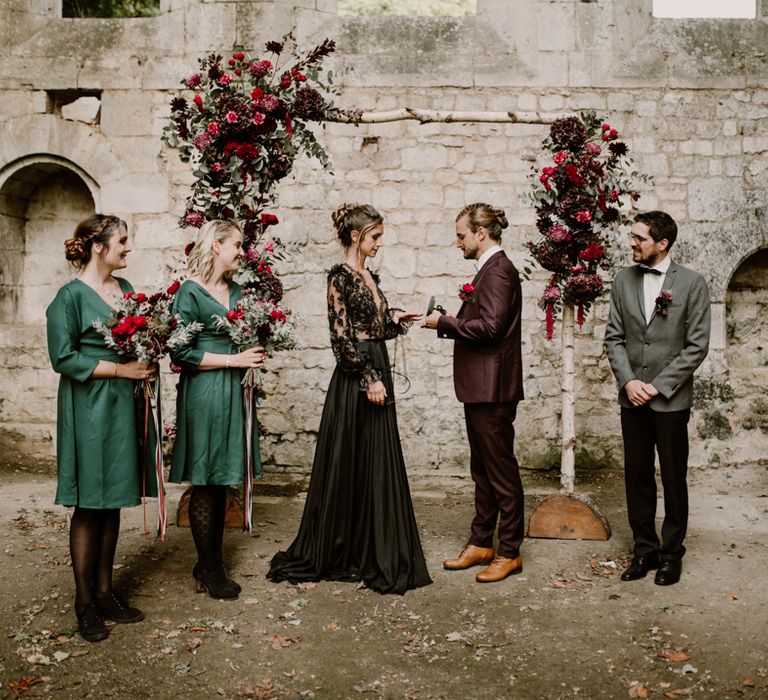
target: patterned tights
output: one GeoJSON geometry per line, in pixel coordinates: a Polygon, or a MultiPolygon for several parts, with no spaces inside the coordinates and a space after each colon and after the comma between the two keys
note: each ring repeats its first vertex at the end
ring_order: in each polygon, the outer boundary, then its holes
{"type": "Polygon", "coordinates": [[[215,571],[223,568],[222,557],[223,538],[226,503],[226,486],[218,485],[194,485],[189,503],[189,516],[192,533],[198,556],[198,567],[203,570],[210,571],[215,571]]]}

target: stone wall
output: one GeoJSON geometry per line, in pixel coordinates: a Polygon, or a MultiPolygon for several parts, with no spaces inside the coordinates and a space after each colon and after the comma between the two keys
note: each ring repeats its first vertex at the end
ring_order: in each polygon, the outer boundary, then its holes
{"type": "MultiPolygon", "coordinates": [[[[650,0],[610,1],[479,0],[475,18],[338,17],[334,0],[164,0],[161,17],[129,20],[58,19],[55,1],[3,0],[0,4],[0,382],[0,426],[50,454],[55,417],[55,376],[48,367],[40,314],[54,287],[67,279],[60,244],[75,215],[88,206],[126,218],[136,245],[126,274],[137,287],[156,287],[178,269],[184,233],[176,228],[190,172],[159,142],[170,95],[206,51],[253,50],[293,28],[302,47],[332,36],[340,47],[332,65],[343,87],[340,105],[380,111],[402,106],[464,110],[598,111],[623,133],[642,170],[656,177],[639,206],[669,210],[681,227],[675,258],[702,271],[712,288],[713,328],[710,356],[698,375],[696,412],[691,426],[693,465],[763,460],[768,446],[764,320],[768,211],[764,197],[768,180],[768,7],[764,1],[755,20],[653,20],[650,0]]],[[[534,125],[399,124],[327,125],[320,136],[334,163],[334,176],[305,161],[281,188],[279,236],[302,244],[302,253],[282,267],[290,305],[305,316],[303,351],[276,357],[268,383],[271,396],[259,415],[269,432],[262,447],[272,470],[308,471],[323,399],[333,362],[326,337],[323,271],[341,257],[332,237],[329,212],[342,201],[371,201],[386,218],[385,249],[379,267],[390,302],[419,310],[433,293],[452,311],[458,306],[457,284],[472,277],[474,268],[452,247],[454,214],[467,202],[483,199],[506,209],[511,223],[503,244],[518,265],[525,263],[524,242],[534,236],[534,212],[518,203],[546,127],[534,125]]],[[[398,413],[407,463],[412,472],[466,473],[467,454],[461,409],[452,392],[450,344],[415,328],[404,343],[411,389],[399,398],[398,413]]],[[[517,422],[520,463],[542,469],[559,463],[559,345],[545,341],[542,316],[535,303],[547,277],[539,273],[524,285],[524,341],[526,394],[517,422]]],[[[602,346],[607,303],[601,301],[587,319],[577,341],[577,467],[619,467],[622,458],[615,388],[602,346]]]]}

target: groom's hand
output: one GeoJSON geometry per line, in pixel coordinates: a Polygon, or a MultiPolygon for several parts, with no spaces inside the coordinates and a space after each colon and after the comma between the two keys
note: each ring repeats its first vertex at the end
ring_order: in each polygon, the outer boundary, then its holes
{"type": "Polygon", "coordinates": [[[633,405],[638,407],[643,405],[660,392],[651,384],[647,384],[637,379],[631,379],[624,387],[628,398],[633,405]]]}
{"type": "Polygon", "coordinates": [[[435,310],[425,318],[423,323],[422,323],[421,327],[429,329],[436,330],[438,320],[442,315],[439,310],[435,310]]]}

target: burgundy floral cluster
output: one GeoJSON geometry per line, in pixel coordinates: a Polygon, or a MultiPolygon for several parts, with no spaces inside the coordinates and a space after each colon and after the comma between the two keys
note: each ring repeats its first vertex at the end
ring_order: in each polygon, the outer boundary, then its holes
{"type": "Polygon", "coordinates": [[[591,112],[555,120],[541,148],[548,153],[549,164],[532,173],[532,187],[528,197],[537,210],[537,227],[541,237],[527,245],[535,261],[552,275],[540,301],[540,306],[546,313],[548,339],[552,338],[555,317],[565,302],[577,306],[580,326],[593,301],[605,292],[600,270],[609,270],[611,263],[610,249],[614,241],[612,234],[622,224],[629,223],[629,217],[621,208],[626,198],[636,200],[639,196],[633,183],[635,179],[649,181],[647,177],[632,170],[626,144],[618,140],[619,132],[591,112]]]}
{"type": "Polygon", "coordinates": [[[208,219],[236,220],[244,230],[246,251],[257,246],[267,225],[277,223],[264,218],[264,211],[276,203],[275,185],[291,172],[295,158],[301,153],[317,158],[327,169],[330,165],[327,155],[307,125],[339,113],[327,96],[334,93],[331,73],[323,74],[322,61],[335,51],[335,43],[329,39],[303,55],[298,55],[292,36],[288,35],[281,41],[266,42],[266,56],[250,56],[238,51],[226,58],[214,53],[199,61],[199,70],[182,81],[186,90],[172,99],[170,117],[162,138],[167,145],[178,150],[181,160],[193,164],[195,179],[185,212],[180,221],[182,227],[201,227],[208,219]]]}

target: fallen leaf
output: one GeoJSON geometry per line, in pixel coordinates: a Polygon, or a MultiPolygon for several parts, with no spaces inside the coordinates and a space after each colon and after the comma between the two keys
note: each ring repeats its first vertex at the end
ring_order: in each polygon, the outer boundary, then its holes
{"type": "Polygon", "coordinates": [[[447,634],[446,635],[446,641],[451,642],[455,642],[464,640],[463,639],[462,634],[458,632],[451,632],[447,634]]]}
{"type": "Polygon", "coordinates": [[[630,686],[628,696],[631,698],[648,698],[649,692],[644,683],[637,681],[630,686]]]}
{"type": "Polygon", "coordinates": [[[563,589],[568,587],[568,583],[564,581],[558,580],[556,580],[552,582],[552,587],[560,589],[563,589]]]}
{"type": "Polygon", "coordinates": [[[42,676],[37,678],[21,678],[17,681],[9,682],[9,688],[17,699],[22,693],[27,693],[31,686],[43,682],[42,676]]]}
{"type": "Polygon", "coordinates": [[[338,621],[334,620],[333,620],[328,623],[326,627],[331,630],[335,631],[335,630],[339,629],[339,625],[338,621]]]}
{"type": "Polygon", "coordinates": [[[277,635],[269,635],[261,638],[262,641],[270,645],[272,648],[277,649],[284,648],[299,644],[299,638],[285,637],[277,635]]]}
{"type": "Polygon", "coordinates": [[[675,663],[688,661],[690,659],[689,655],[684,652],[671,650],[665,650],[658,654],[659,657],[675,663]]]}
{"type": "Polygon", "coordinates": [[[43,665],[50,665],[51,662],[49,657],[38,652],[26,656],[26,661],[29,663],[43,665]]]}
{"type": "Polygon", "coordinates": [[[599,565],[597,560],[595,559],[591,559],[590,562],[590,566],[593,570],[597,568],[598,566],[599,565]]]}
{"type": "Polygon", "coordinates": [[[738,600],[738,598],[735,593],[731,592],[727,592],[723,597],[727,600],[734,601],[738,600]]]}
{"type": "Polygon", "coordinates": [[[203,644],[203,640],[198,637],[195,637],[188,642],[186,647],[189,652],[193,651],[203,644]]]}
{"type": "Polygon", "coordinates": [[[60,651],[58,650],[53,653],[53,656],[55,660],[55,661],[60,662],[66,659],[70,656],[69,652],[60,651]]]}
{"type": "Polygon", "coordinates": [[[181,630],[177,629],[175,629],[170,631],[165,635],[165,639],[170,639],[178,637],[181,633],[181,630]]]}
{"type": "Polygon", "coordinates": [[[755,682],[751,679],[745,679],[742,683],[743,686],[750,687],[755,687],[755,682]]]}
{"type": "Polygon", "coordinates": [[[688,688],[684,688],[680,689],[677,689],[664,692],[665,697],[673,699],[678,698],[684,697],[692,695],[692,689],[688,688]]]}

